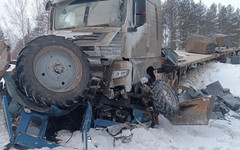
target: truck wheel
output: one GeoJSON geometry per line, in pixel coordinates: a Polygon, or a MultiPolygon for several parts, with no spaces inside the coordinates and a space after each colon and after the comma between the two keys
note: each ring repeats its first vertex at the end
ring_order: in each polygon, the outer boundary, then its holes
{"type": "Polygon", "coordinates": [[[18,84],[22,92],[26,94],[29,98],[31,100],[40,105],[47,107],[54,105],[62,109],[66,109],[75,105],[80,102],[83,102],[83,97],[90,81],[90,77],[89,64],[85,55],[73,42],[62,37],[55,36],[51,35],[52,36],[44,36],[37,38],[26,45],[26,46],[21,52],[16,66],[17,70],[18,84]]]}
{"type": "Polygon", "coordinates": [[[152,97],[153,104],[156,110],[167,118],[172,118],[176,116],[179,112],[179,102],[177,97],[175,93],[172,89],[166,82],[162,81],[155,81],[152,85],[152,94],[151,99],[152,97]]]}

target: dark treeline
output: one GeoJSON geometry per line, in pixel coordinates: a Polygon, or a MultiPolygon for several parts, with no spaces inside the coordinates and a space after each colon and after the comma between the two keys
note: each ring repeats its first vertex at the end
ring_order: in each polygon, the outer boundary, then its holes
{"type": "MultiPolygon", "coordinates": [[[[167,0],[162,4],[163,14],[163,41],[165,46],[174,49],[184,49],[186,45],[186,41],[188,37],[192,34],[199,34],[207,36],[211,36],[215,34],[224,34],[231,35],[232,39],[233,45],[240,48],[240,9],[230,5],[226,6],[219,4],[212,4],[209,8],[201,2],[196,3],[192,0],[167,0]]],[[[47,20],[48,13],[45,12],[44,7],[47,1],[48,0],[39,0],[31,1],[31,4],[36,12],[39,12],[33,18],[33,19],[29,21],[30,16],[28,11],[25,7],[29,1],[25,0],[17,1],[13,0],[9,0],[6,6],[7,10],[7,18],[9,18],[5,20],[5,26],[8,29],[3,32],[0,26],[0,40],[10,44],[14,43],[15,47],[16,48],[12,47],[12,54],[15,59],[19,52],[25,45],[28,42],[36,37],[47,33],[47,20]],[[15,30],[11,29],[15,28],[15,30]],[[16,33],[12,32],[15,31],[16,33]]]]}
{"type": "Polygon", "coordinates": [[[192,0],[167,0],[162,4],[163,10],[163,21],[164,25],[163,34],[163,39],[165,46],[171,47],[173,49],[181,49],[185,48],[187,38],[192,34],[199,34],[211,37],[212,35],[217,34],[222,34],[231,35],[233,46],[240,47],[240,8],[235,8],[231,5],[226,6],[219,4],[218,5],[214,3],[209,7],[208,7],[201,2],[196,3],[192,0]]]}

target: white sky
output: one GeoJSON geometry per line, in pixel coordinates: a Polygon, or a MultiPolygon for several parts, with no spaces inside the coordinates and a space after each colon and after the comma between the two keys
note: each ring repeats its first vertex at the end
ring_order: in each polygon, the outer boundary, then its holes
{"type": "MultiPolygon", "coordinates": [[[[220,3],[227,6],[227,5],[232,4],[230,5],[234,6],[235,10],[236,8],[240,8],[240,0],[202,0],[202,2],[208,6],[209,6],[213,3],[217,3],[216,4],[220,3]]],[[[4,16],[4,6],[8,0],[0,0],[0,22],[3,14],[4,16]]],[[[195,2],[199,2],[201,0],[194,0],[195,2]]],[[[29,0],[30,2],[33,0],[29,0]]],[[[163,1],[165,0],[161,0],[163,1]]]]}
{"type": "MultiPolygon", "coordinates": [[[[240,8],[240,0],[203,0],[201,1],[209,7],[212,3],[216,3],[216,4],[220,3],[226,6],[230,4],[236,9],[236,8],[240,8]]],[[[5,13],[4,9],[4,5],[9,1],[7,0],[0,0],[0,26],[3,26],[4,27],[2,23],[1,25],[2,17],[3,16],[7,16],[3,13],[5,13]]],[[[201,0],[194,0],[195,2],[199,2],[201,0]]],[[[29,0],[30,3],[33,0],[29,0]]],[[[165,0],[161,0],[163,1],[165,0]]]]}
{"type": "Polygon", "coordinates": [[[4,26],[2,22],[1,24],[2,20],[3,15],[5,18],[6,14],[5,16],[5,11],[4,7],[6,3],[8,0],[0,0],[0,26],[4,28],[4,26]]]}
{"type": "MultiPolygon", "coordinates": [[[[221,4],[226,6],[230,4],[235,8],[235,9],[240,8],[240,0],[202,0],[203,3],[209,7],[212,3],[218,4],[221,3],[221,4]]],[[[195,2],[199,2],[201,0],[194,0],[195,2]]]]}

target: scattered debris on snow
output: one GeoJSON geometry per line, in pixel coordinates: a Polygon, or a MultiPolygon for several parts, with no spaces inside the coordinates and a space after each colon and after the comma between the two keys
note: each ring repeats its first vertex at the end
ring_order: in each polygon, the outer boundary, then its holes
{"type": "MultiPolygon", "coordinates": [[[[135,128],[131,130],[129,129],[124,130],[116,137],[111,136],[105,129],[91,129],[89,133],[89,150],[150,150],[148,149],[155,150],[196,150],[221,149],[226,150],[224,149],[238,150],[240,146],[240,114],[239,116],[240,110],[236,110],[238,106],[234,103],[230,103],[229,99],[239,100],[238,96],[240,96],[240,86],[236,83],[240,83],[240,65],[236,65],[217,63],[210,63],[203,66],[200,66],[195,69],[190,70],[189,74],[182,79],[181,83],[184,83],[184,86],[193,87],[189,89],[187,97],[189,98],[209,95],[210,91],[206,88],[213,85],[217,86],[221,85],[219,93],[215,94],[219,99],[215,102],[214,112],[215,118],[213,116],[208,125],[204,126],[193,125],[189,126],[173,126],[167,119],[160,115],[159,117],[160,125],[153,128],[148,129],[141,127],[135,128]],[[222,117],[222,121],[218,119],[222,117]]],[[[53,150],[73,150],[82,149],[81,139],[82,135],[80,131],[72,132],[65,130],[61,130],[58,134],[57,138],[61,140],[60,143],[63,147],[56,148],[53,150]]],[[[0,119],[0,150],[8,142],[6,134],[7,133],[0,119]]],[[[51,150],[48,148],[43,148],[40,150],[51,150]]]]}

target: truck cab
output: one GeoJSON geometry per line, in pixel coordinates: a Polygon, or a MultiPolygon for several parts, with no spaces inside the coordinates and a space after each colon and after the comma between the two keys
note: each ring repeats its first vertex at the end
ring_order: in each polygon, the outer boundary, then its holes
{"type": "MultiPolygon", "coordinates": [[[[178,100],[174,92],[168,84],[159,80],[161,76],[162,60],[161,40],[162,42],[161,4],[160,0],[53,0],[46,3],[46,10],[50,11],[49,20],[49,26],[48,35],[37,38],[31,41],[21,52],[17,64],[17,71],[20,90],[30,97],[32,101],[45,107],[49,107],[54,105],[62,109],[68,109],[73,107],[77,104],[85,104],[87,100],[93,103],[95,111],[99,111],[97,115],[107,114],[111,112],[120,112],[126,114],[131,114],[134,108],[138,108],[142,110],[150,109],[159,111],[167,117],[172,117],[179,113],[179,109],[178,100]],[[106,107],[109,107],[108,112],[104,112],[106,107]],[[120,110],[125,106],[127,110],[120,110]]],[[[109,120],[118,120],[123,116],[127,117],[128,115],[119,114],[111,115],[110,116],[119,118],[109,120]]],[[[98,116],[99,118],[110,117],[108,116],[98,116]]]]}
{"type": "MultiPolygon", "coordinates": [[[[48,3],[45,8],[50,11],[49,28],[49,34],[53,34],[59,36],[63,36],[74,41],[86,54],[92,66],[103,67],[107,68],[102,74],[103,78],[107,84],[106,85],[107,91],[112,88],[121,86],[125,88],[126,92],[130,91],[133,85],[140,81],[140,79],[144,77],[149,78],[149,74],[147,72],[148,68],[152,68],[157,69],[161,67],[161,24],[161,11],[160,0],[112,0],[96,1],[92,0],[88,1],[84,0],[54,0],[53,3],[48,3]]],[[[104,92],[108,95],[111,93],[104,92]]]]}

